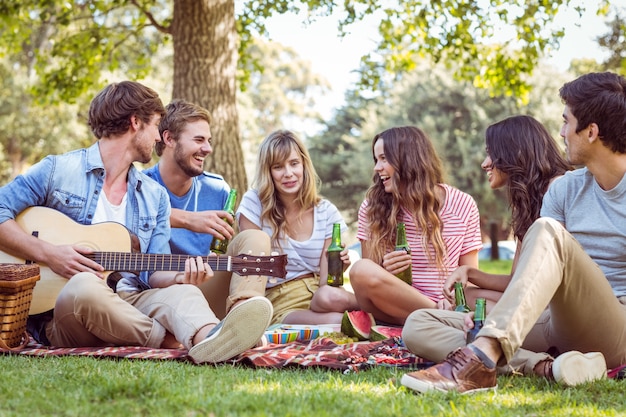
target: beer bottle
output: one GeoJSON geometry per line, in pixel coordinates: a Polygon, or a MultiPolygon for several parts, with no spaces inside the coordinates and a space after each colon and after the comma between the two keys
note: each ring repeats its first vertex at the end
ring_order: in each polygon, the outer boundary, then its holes
{"type": "Polygon", "coordinates": [[[484,324],[486,313],[486,302],[485,298],[476,298],[476,306],[474,316],[474,327],[467,332],[467,336],[466,338],[467,344],[471,343],[475,339],[477,334],[484,324]]]}
{"type": "MultiPolygon", "coordinates": [[[[406,233],[406,228],[405,223],[401,222],[397,224],[396,241],[395,251],[403,250],[410,255],[411,250],[407,242],[406,233]]],[[[401,272],[396,275],[399,279],[410,285],[413,284],[411,263],[408,268],[401,272]]]]}
{"type": "Polygon", "coordinates": [[[469,307],[467,306],[463,286],[461,282],[454,282],[455,296],[455,311],[463,312],[466,313],[471,311],[469,307]]]}
{"type": "Polygon", "coordinates": [[[332,238],[331,243],[327,250],[328,271],[327,280],[327,284],[331,286],[338,287],[343,285],[343,263],[340,257],[340,253],[343,249],[341,245],[341,223],[334,223],[333,226],[332,238]]]}
{"type": "MultiPolygon", "coordinates": [[[[228,239],[221,240],[214,236],[210,246],[211,252],[218,254],[225,254],[226,252],[229,241],[228,239]]],[[[236,189],[230,189],[229,195],[225,204],[223,210],[229,213],[234,216],[235,212],[235,206],[237,195],[236,189]]]]}

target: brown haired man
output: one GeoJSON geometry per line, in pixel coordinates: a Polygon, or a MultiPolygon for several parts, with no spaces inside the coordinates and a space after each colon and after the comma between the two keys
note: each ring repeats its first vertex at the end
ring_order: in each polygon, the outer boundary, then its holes
{"type": "MultiPolygon", "coordinates": [[[[227,255],[249,254],[258,255],[269,255],[271,250],[270,239],[266,233],[258,230],[250,230],[235,234],[233,227],[234,219],[230,213],[222,210],[229,194],[230,188],[222,176],[204,171],[203,166],[204,161],[212,152],[211,118],[207,110],[195,104],[182,100],[175,100],[166,106],[166,113],[159,126],[162,139],[155,148],[160,161],[154,166],[143,171],[166,188],[172,207],[170,219],[172,227],[170,242],[172,253],[206,256],[210,251],[210,247],[213,237],[230,240],[227,255]]],[[[220,318],[235,305],[253,296],[264,296],[267,278],[263,276],[243,276],[225,271],[216,271],[214,277],[200,287],[213,310],[220,318]]]]}
{"type": "Polygon", "coordinates": [[[28,329],[40,343],[66,347],[128,345],[155,347],[168,347],[183,344],[196,362],[219,362],[230,358],[254,344],[245,333],[267,325],[272,315],[272,305],[262,297],[252,298],[234,308],[222,322],[216,318],[198,287],[214,276],[211,268],[199,257],[186,259],[184,272],[163,271],[134,273],[123,272],[114,292],[104,280],[103,267],[88,257],[93,251],[80,245],[57,245],[27,234],[15,220],[20,213],[31,206],[45,206],[60,211],[79,224],[88,225],[112,221],[122,224],[138,238],[141,252],[151,254],[169,254],[170,212],[169,199],[162,187],[134,168],[133,162],[149,162],[155,143],[160,141],[158,125],[165,112],[161,101],[154,91],[136,82],[125,81],[107,86],[92,101],[89,112],[89,124],[98,141],[90,147],[60,155],[48,156],[0,190],[0,248],[10,254],[46,265],[55,273],[68,280],[61,290],[51,310],[29,317],[28,329]]]}

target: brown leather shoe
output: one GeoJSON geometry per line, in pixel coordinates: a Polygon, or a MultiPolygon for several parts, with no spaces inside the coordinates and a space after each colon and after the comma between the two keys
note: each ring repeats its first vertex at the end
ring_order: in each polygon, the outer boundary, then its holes
{"type": "Polygon", "coordinates": [[[452,391],[456,391],[460,393],[469,393],[480,391],[495,389],[497,385],[496,369],[487,368],[483,363],[476,355],[472,349],[468,347],[464,347],[456,350],[450,353],[444,362],[433,366],[427,369],[406,374],[401,378],[401,384],[411,389],[422,393],[435,390],[445,392],[452,391]]]}

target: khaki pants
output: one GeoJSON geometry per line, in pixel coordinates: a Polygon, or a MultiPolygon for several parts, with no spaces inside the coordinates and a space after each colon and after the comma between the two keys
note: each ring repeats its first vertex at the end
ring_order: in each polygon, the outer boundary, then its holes
{"type": "MultiPolygon", "coordinates": [[[[219,271],[202,288],[184,284],[135,292],[113,292],[105,281],[90,273],[80,273],[70,279],[57,298],[53,320],[46,326],[46,335],[53,346],[71,347],[92,346],[135,346],[160,347],[167,329],[188,349],[192,346],[192,340],[199,329],[209,324],[217,324],[236,300],[264,294],[266,277],[252,276],[243,277],[226,271],[219,271]]],[[[250,230],[239,233],[229,244],[228,254],[238,253],[269,254],[270,249],[269,236],[261,231],[250,230]]]]}
{"type": "MultiPolygon", "coordinates": [[[[218,318],[223,319],[234,303],[242,299],[246,299],[255,296],[264,296],[267,280],[267,276],[252,275],[242,276],[236,273],[225,271],[216,271],[213,278],[199,287],[203,293],[218,318]]],[[[250,229],[238,233],[229,243],[226,255],[235,256],[241,254],[248,254],[260,256],[271,256],[271,244],[269,235],[263,231],[250,229]]]]}
{"type": "MultiPolygon", "coordinates": [[[[505,356],[499,365],[508,364],[511,368],[529,374],[537,362],[548,356],[544,353],[539,353],[553,346],[559,352],[574,350],[585,352],[598,351],[604,353],[609,369],[626,363],[626,298],[617,299],[604,275],[596,263],[586,254],[578,242],[554,219],[540,218],[529,229],[524,239],[515,274],[506,291],[487,317],[485,325],[478,335],[498,339],[505,356]]],[[[452,350],[465,345],[462,314],[443,310],[419,310],[409,315],[403,331],[403,340],[411,351],[430,360],[441,361],[452,350]]]]}

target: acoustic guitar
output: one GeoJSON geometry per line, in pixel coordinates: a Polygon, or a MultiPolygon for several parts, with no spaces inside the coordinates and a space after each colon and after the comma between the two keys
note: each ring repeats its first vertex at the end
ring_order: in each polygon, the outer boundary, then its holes
{"type": "MultiPolygon", "coordinates": [[[[91,225],[82,225],[57,210],[45,207],[30,207],[22,212],[16,217],[16,221],[24,231],[55,245],[78,245],[90,248],[95,252],[86,256],[105,268],[105,279],[111,272],[120,271],[184,271],[184,264],[189,255],[155,254],[148,254],[132,252],[131,234],[125,226],[114,222],[108,222],[91,225]]],[[[204,261],[209,264],[214,271],[232,271],[242,276],[253,275],[261,275],[284,279],[286,273],[287,255],[259,256],[241,254],[237,256],[218,255],[204,256],[204,261]]],[[[68,280],[57,274],[45,265],[40,264],[40,279],[34,287],[29,315],[38,314],[54,308],[56,298],[68,280]]],[[[30,262],[0,251],[0,263],[24,264],[30,262]]]]}

